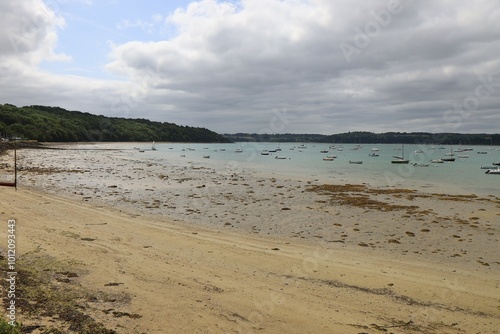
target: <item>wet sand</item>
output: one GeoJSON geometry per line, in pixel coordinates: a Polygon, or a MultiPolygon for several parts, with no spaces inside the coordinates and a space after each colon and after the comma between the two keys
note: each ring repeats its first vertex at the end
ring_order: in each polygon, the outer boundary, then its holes
{"type": "MultiPolygon", "coordinates": [[[[20,160],[20,189],[0,188],[2,221],[15,217],[19,222],[19,252],[28,256],[50,256],[58,260],[75,260],[74,270],[79,275],[54,284],[82,286],[87,289],[129,296],[124,302],[82,301],[82,309],[118,333],[307,333],[461,333],[496,333],[500,327],[500,262],[499,258],[500,198],[493,196],[430,194],[413,190],[355,184],[326,185],[315,179],[299,180],[238,169],[220,171],[194,162],[179,166],[135,159],[127,152],[83,151],[48,151],[25,150],[20,160]],[[115,317],[110,309],[137,316],[115,317]]],[[[1,231],[2,249],[6,244],[6,231],[1,231]]]]}

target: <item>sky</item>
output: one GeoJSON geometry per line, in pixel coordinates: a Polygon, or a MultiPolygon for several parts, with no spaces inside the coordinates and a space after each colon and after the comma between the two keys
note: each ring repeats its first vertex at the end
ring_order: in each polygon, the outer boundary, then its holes
{"type": "Polygon", "coordinates": [[[190,126],[205,127],[219,133],[307,133],[330,134],[352,131],[366,131],[498,133],[500,128],[500,9],[497,0],[275,0],[192,1],[136,0],[32,0],[14,1],[0,0],[0,102],[18,105],[46,105],[116,117],[141,118],[190,126]]]}

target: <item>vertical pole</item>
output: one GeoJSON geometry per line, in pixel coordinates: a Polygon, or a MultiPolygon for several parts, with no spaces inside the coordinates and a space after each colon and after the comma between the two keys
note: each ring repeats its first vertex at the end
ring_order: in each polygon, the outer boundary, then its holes
{"type": "Polygon", "coordinates": [[[18,145],[15,145],[14,148],[14,168],[15,176],[14,185],[17,192],[17,153],[16,146],[18,145]]]}

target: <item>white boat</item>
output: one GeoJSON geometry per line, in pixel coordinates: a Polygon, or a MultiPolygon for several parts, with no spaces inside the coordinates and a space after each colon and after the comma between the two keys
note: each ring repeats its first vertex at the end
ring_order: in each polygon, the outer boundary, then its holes
{"type": "Polygon", "coordinates": [[[456,157],[461,158],[469,158],[469,155],[459,155],[456,157]]]}
{"type": "Polygon", "coordinates": [[[269,155],[269,151],[265,150],[261,152],[261,155],[269,155]]]}
{"type": "Polygon", "coordinates": [[[333,158],[334,159],[338,157],[335,155],[328,155],[327,158],[333,158]]]}
{"type": "Polygon", "coordinates": [[[373,157],[377,157],[380,155],[378,153],[372,152],[374,153],[370,153],[369,156],[373,157]]]}
{"type": "Polygon", "coordinates": [[[445,162],[441,159],[435,159],[430,161],[432,163],[443,163],[445,162]]]}
{"type": "Polygon", "coordinates": [[[235,153],[241,153],[244,151],[240,148],[237,148],[235,151],[235,153]]]}
{"type": "Polygon", "coordinates": [[[332,157],[325,157],[324,156],[323,161],[334,161],[334,158],[332,157]]]}
{"type": "Polygon", "coordinates": [[[285,156],[275,156],[275,159],[287,159],[287,157],[285,156]]]}
{"type": "Polygon", "coordinates": [[[429,165],[430,164],[418,163],[413,163],[413,166],[418,167],[428,167],[429,165]]]}
{"type": "Polygon", "coordinates": [[[500,175],[500,168],[496,169],[489,169],[484,173],[487,174],[500,175]]]}
{"type": "Polygon", "coordinates": [[[152,146],[152,150],[156,150],[155,141],[153,141],[152,146]]]}
{"type": "Polygon", "coordinates": [[[371,151],[379,151],[379,149],[377,148],[372,148],[371,151]]]}
{"type": "Polygon", "coordinates": [[[362,161],[354,161],[350,160],[349,163],[352,164],[361,164],[364,162],[362,161]]]}
{"type": "Polygon", "coordinates": [[[482,165],[481,164],[480,169],[485,169],[492,170],[499,169],[499,167],[494,165],[482,165]]]}

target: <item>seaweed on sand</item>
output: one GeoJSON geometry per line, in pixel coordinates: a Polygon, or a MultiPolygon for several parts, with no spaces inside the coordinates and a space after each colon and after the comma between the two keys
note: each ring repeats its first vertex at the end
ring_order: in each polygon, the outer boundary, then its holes
{"type": "MultiPolygon", "coordinates": [[[[92,311],[87,302],[96,300],[109,301],[112,297],[100,292],[93,292],[81,286],[78,281],[80,275],[74,264],[65,262],[60,262],[49,256],[40,256],[31,254],[17,259],[16,264],[16,307],[23,316],[24,322],[29,323],[31,327],[44,328],[43,333],[71,333],[116,334],[115,330],[109,329],[103,324],[97,321],[91,316],[92,311]],[[39,323],[44,320],[44,324],[39,323]]],[[[7,283],[4,279],[2,283],[6,289],[7,283]]],[[[3,302],[8,302],[5,294],[3,302]]]]}

